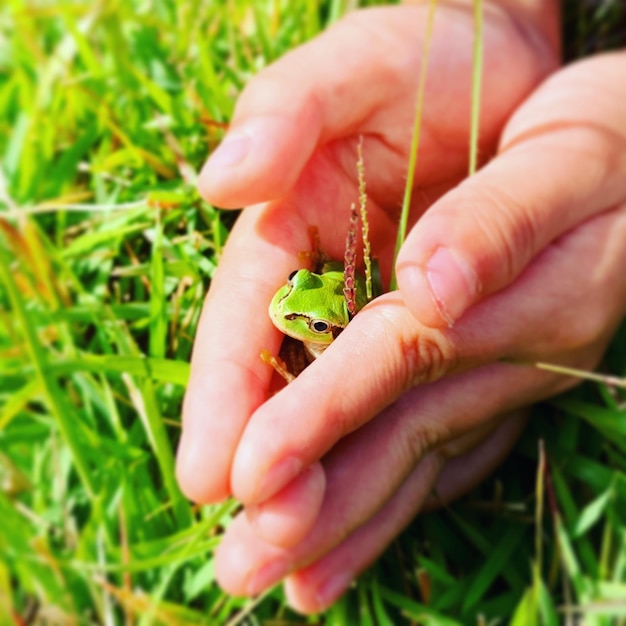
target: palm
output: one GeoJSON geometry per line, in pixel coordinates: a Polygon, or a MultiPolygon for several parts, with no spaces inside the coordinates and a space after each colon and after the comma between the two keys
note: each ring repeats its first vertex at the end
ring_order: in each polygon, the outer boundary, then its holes
{"type": "MultiPolygon", "coordinates": [[[[271,203],[252,205],[242,214],[232,232],[199,325],[184,413],[209,437],[221,443],[212,480],[182,479],[189,495],[204,502],[231,494],[229,472],[234,451],[251,415],[267,399],[272,370],[258,357],[264,348],[276,353],[281,339],[266,313],[272,295],[299,263],[297,254],[309,248],[308,226],[318,227],[324,252],[337,259],[343,258],[350,203],[357,201],[356,146],[360,134],[364,135],[364,158],[370,202],[368,208],[373,255],[379,259],[384,280],[389,276],[396,234],[397,217],[404,186],[418,74],[406,69],[419,67],[422,46],[415,42],[416,18],[424,21],[425,11],[417,7],[397,11],[366,12],[345,26],[352,41],[350,48],[338,50],[327,42],[324,48],[332,58],[325,61],[305,48],[296,53],[308,58],[308,68],[328,68],[342,57],[341,71],[319,78],[298,72],[307,84],[289,86],[293,91],[263,113],[267,93],[284,93],[285,67],[302,65],[303,61],[290,54],[251,83],[239,101],[233,125],[250,114],[256,115],[261,138],[268,129],[273,133],[231,177],[201,178],[204,193],[219,205],[238,206],[276,197],[271,203]],[[352,98],[340,98],[347,74],[351,77],[352,98]],[[211,398],[211,414],[229,416],[226,421],[207,420],[207,398],[211,398]],[[311,116],[307,106],[311,100],[324,107],[311,116]],[[372,48],[371,18],[375,18],[374,42],[381,50],[372,48]],[[369,57],[366,71],[355,66],[369,57]],[[383,85],[384,93],[373,91],[371,85],[383,85]],[[411,22],[405,19],[404,11],[414,12],[411,22]]],[[[452,13],[434,31],[423,131],[412,220],[464,175],[468,141],[471,63],[467,62],[473,35],[469,11],[442,8],[452,13]]],[[[510,111],[529,91],[541,73],[525,43],[514,37],[487,37],[484,44],[490,52],[486,57],[481,154],[487,156],[494,148],[501,127],[510,111]],[[499,60],[502,55],[515,60],[516,70],[505,82],[499,60]]],[[[203,464],[204,449],[184,450],[185,466],[203,464]]],[[[335,41],[342,39],[332,29],[327,36],[335,41]]]]}
{"type": "MultiPolygon", "coordinates": [[[[207,198],[219,205],[239,206],[269,199],[274,202],[251,206],[242,214],[228,244],[200,322],[187,397],[178,471],[185,493],[197,501],[216,501],[233,493],[257,514],[256,523],[241,513],[229,528],[217,556],[216,571],[221,584],[234,593],[256,594],[295,570],[288,583],[293,602],[308,612],[330,604],[342,588],[323,598],[314,595],[334,571],[346,572],[344,588],[418,511],[442,467],[439,492],[450,498],[484,474],[506,450],[521,425],[519,420],[499,421],[509,411],[572,384],[572,380],[500,362],[501,358],[567,363],[592,368],[623,310],[623,252],[624,212],[620,209],[589,219],[596,212],[615,205],[624,177],[612,166],[598,193],[582,145],[593,148],[601,163],[617,164],[616,145],[587,131],[624,118],[606,104],[623,100],[620,95],[593,100],[588,89],[571,88],[580,75],[589,78],[586,67],[561,72],[517,111],[504,134],[515,147],[502,153],[480,172],[436,204],[409,235],[399,264],[402,292],[387,293],[360,312],[339,339],[291,385],[268,400],[271,369],[258,358],[263,348],[276,352],[280,339],[265,310],[275,290],[298,263],[298,252],[308,249],[308,226],[318,226],[326,252],[336,258],[343,256],[349,205],[357,199],[355,145],[363,134],[372,246],[388,275],[406,166],[416,80],[410,69],[420,66],[415,19],[425,12],[418,7],[365,12],[267,70],[243,93],[233,125],[256,148],[236,167],[209,167],[200,184],[207,198]],[[458,246],[467,260],[480,263],[480,291],[455,318],[455,327],[426,326],[413,299],[440,303],[424,287],[424,264],[440,246],[458,246]],[[588,120],[583,139],[575,127],[549,135],[564,111],[570,110],[588,120]],[[596,271],[581,275],[572,259],[585,258],[596,271]],[[413,268],[416,283],[402,283],[413,268]]],[[[464,175],[468,138],[471,25],[467,12],[455,3],[434,36],[413,219],[464,175]]],[[[504,120],[556,62],[540,41],[525,39],[524,30],[494,8],[488,19],[480,155],[490,156],[504,120]]],[[[606,72],[604,84],[614,92],[624,68],[614,59],[599,60],[591,74],[606,72]]],[[[457,304],[462,290],[451,289],[457,304]]]]}

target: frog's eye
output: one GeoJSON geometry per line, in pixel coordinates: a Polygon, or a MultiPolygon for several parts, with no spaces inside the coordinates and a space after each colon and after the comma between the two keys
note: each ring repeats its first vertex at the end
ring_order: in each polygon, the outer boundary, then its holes
{"type": "Polygon", "coordinates": [[[291,282],[295,276],[298,272],[300,270],[295,270],[291,272],[288,277],[288,283],[292,283],[291,282]]]}
{"type": "Polygon", "coordinates": [[[330,323],[324,320],[314,319],[309,322],[309,327],[312,332],[320,334],[328,333],[331,327],[330,323]]]}

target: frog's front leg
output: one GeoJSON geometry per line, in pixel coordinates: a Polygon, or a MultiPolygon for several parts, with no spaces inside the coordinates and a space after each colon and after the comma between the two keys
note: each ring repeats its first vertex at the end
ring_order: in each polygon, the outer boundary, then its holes
{"type": "Polygon", "coordinates": [[[288,383],[292,382],[297,377],[291,373],[285,361],[278,356],[272,354],[267,350],[265,349],[260,352],[260,357],[263,362],[271,366],[277,374],[278,374],[288,383]]]}
{"type": "Polygon", "coordinates": [[[263,350],[260,355],[263,362],[271,366],[281,378],[282,378],[288,383],[292,382],[307,366],[311,359],[307,354],[302,343],[288,336],[285,336],[281,345],[279,356],[272,355],[268,350],[263,350]]]}

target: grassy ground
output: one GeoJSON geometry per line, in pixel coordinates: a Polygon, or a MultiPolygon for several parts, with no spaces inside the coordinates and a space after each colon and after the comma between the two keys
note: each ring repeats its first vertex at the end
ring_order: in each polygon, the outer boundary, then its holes
{"type": "MultiPolygon", "coordinates": [[[[214,583],[212,552],[235,504],[193,508],[182,496],[173,478],[173,451],[179,432],[179,415],[193,335],[203,297],[220,256],[230,220],[199,199],[193,187],[195,172],[222,134],[238,90],[257,69],[318,32],[341,13],[341,2],[290,2],[108,1],[87,2],[7,0],[0,8],[0,490],[0,626],[32,624],[180,625],[241,623],[252,624],[575,624],[605,625],[626,624],[626,416],[623,391],[592,383],[535,409],[535,419],[510,459],[488,482],[450,509],[419,518],[346,597],[325,615],[305,620],[286,610],[279,588],[257,602],[226,597],[214,583]]],[[[604,367],[615,375],[626,375],[626,330],[613,343],[604,367]]]]}

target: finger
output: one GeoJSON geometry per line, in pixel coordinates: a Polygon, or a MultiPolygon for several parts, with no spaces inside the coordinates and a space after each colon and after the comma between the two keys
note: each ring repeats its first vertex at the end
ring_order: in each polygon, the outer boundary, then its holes
{"type": "MultiPolygon", "coordinates": [[[[183,408],[183,429],[177,457],[177,476],[182,489],[187,496],[198,502],[215,502],[230,495],[230,466],[238,440],[250,415],[268,396],[272,369],[258,357],[263,349],[277,354],[281,336],[271,323],[266,309],[279,284],[283,284],[292,270],[301,266],[297,253],[311,249],[308,228],[315,216],[323,236],[324,251],[336,257],[345,246],[345,231],[349,216],[346,208],[345,226],[334,210],[316,213],[318,206],[349,207],[358,192],[337,167],[321,158],[310,163],[317,173],[302,178],[291,193],[274,204],[251,207],[240,216],[230,236],[208,294],[198,327],[191,364],[191,372],[183,408]],[[316,185],[317,176],[325,180],[324,186],[316,185]]],[[[391,225],[387,216],[370,202],[372,228],[385,239],[391,225]]],[[[389,265],[381,263],[381,270],[388,274],[389,265]]]]}
{"type": "Polygon", "coordinates": [[[394,496],[377,515],[349,536],[333,550],[308,567],[298,570],[287,578],[285,588],[288,601],[291,606],[302,613],[314,613],[324,610],[334,603],[347,589],[350,585],[384,550],[397,535],[413,518],[432,489],[436,480],[440,459],[435,459],[427,456],[394,496]]]}
{"type": "MultiPolygon", "coordinates": [[[[422,467],[418,466],[401,488],[377,515],[357,530],[330,552],[309,566],[297,571],[285,580],[285,590],[288,602],[295,610],[306,614],[319,612],[327,609],[341,597],[357,577],[373,564],[422,509],[428,496],[432,496],[433,482],[424,472],[422,467]],[[428,485],[429,491],[423,492],[428,485]]],[[[509,451],[514,441],[505,431],[510,427],[508,420],[485,442],[484,447],[489,447],[493,439],[506,439],[507,447],[504,451],[509,451]]],[[[477,457],[475,461],[485,467],[474,467],[483,474],[488,474],[491,470],[490,459],[488,455],[484,457],[477,457]]],[[[512,431],[517,430],[513,421],[512,431]]]]}
{"type": "MultiPolygon", "coordinates": [[[[247,522],[244,516],[239,516],[229,527],[215,555],[215,571],[220,586],[231,595],[255,595],[274,585],[294,571],[323,554],[323,546],[318,542],[314,547],[307,542],[291,548],[282,548],[262,541],[247,522]]],[[[424,460],[418,482],[420,487],[419,498],[424,499],[434,483],[439,467],[439,459],[434,457],[424,460]]],[[[326,534],[326,544],[329,550],[333,547],[331,541],[338,542],[346,537],[339,538],[329,525],[324,526],[330,532],[326,534]]],[[[346,586],[352,579],[351,575],[346,582],[346,586]]]]}
{"type": "Polygon", "coordinates": [[[623,315],[626,286],[621,276],[626,259],[623,239],[626,235],[626,208],[620,208],[595,218],[548,247],[512,286],[477,306],[453,329],[438,330],[423,328],[405,308],[398,293],[385,294],[360,312],[333,344],[291,384],[259,408],[252,417],[237,448],[232,471],[232,488],[237,497],[247,503],[259,502],[281,489],[305,467],[325,454],[342,437],[360,427],[414,385],[439,378],[446,373],[478,366],[504,357],[527,360],[582,359],[578,366],[591,367],[596,363],[589,361],[590,346],[603,346],[623,315]],[[571,259],[584,259],[593,270],[581,273],[571,259]]]}
{"type": "MultiPolygon", "coordinates": [[[[308,614],[322,611],[330,607],[348,589],[352,582],[374,562],[397,536],[414,518],[424,506],[427,498],[432,497],[434,478],[427,474],[426,468],[420,464],[388,503],[370,520],[349,536],[334,549],[309,566],[297,571],[285,580],[285,590],[289,604],[297,611],[308,614]]],[[[518,420],[506,420],[477,450],[471,472],[462,477],[465,488],[475,484],[471,477],[477,482],[492,470],[494,457],[499,458],[509,452],[520,430],[518,420]]],[[[465,459],[461,457],[458,461],[462,465],[465,459]]]]}
{"type": "MultiPolygon", "coordinates": [[[[376,189],[378,181],[397,181],[404,175],[413,107],[422,47],[419,41],[426,25],[426,6],[382,8],[354,12],[311,42],[291,52],[253,78],[240,97],[228,135],[203,168],[199,180],[200,191],[207,200],[219,206],[237,207],[278,197],[292,187],[316,146],[361,133],[372,136],[366,148],[366,160],[379,163],[370,191],[382,196],[383,189],[376,189]]],[[[447,90],[430,85],[427,95],[429,106],[423,121],[422,146],[430,155],[417,176],[432,183],[465,169],[473,30],[469,7],[438,7],[429,61],[429,70],[447,90]]],[[[485,60],[485,91],[499,94],[497,98],[486,98],[481,136],[485,146],[492,146],[508,114],[552,66],[542,46],[535,47],[503,10],[495,9],[486,13],[484,32],[485,60]],[[499,58],[515,59],[515,71],[505,70],[499,58]]],[[[335,156],[347,171],[353,167],[354,153],[337,151],[335,156]]]]}
{"type": "MultiPolygon", "coordinates": [[[[236,444],[249,416],[266,398],[271,369],[259,359],[260,350],[267,349],[276,352],[281,338],[272,326],[267,315],[267,304],[293,262],[295,252],[282,249],[266,238],[254,236],[266,207],[256,206],[240,216],[226,247],[203,310],[195,340],[191,364],[191,373],[184,401],[182,431],[177,457],[177,477],[184,494],[198,502],[217,502],[230,495],[230,466],[236,444]],[[265,259],[266,263],[260,264],[258,259],[265,259]]],[[[295,214],[291,219],[298,224],[293,231],[304,233],[300,240],[296,234],[290,238],[291,245],[307,249],[306,226],[299,223],[295,214]]]]}
{"type": "MultiPolygon", "coordinates": [[[[461,481],[450,480],[454,475],[447,478],[441,498],[450,496],[452,483],[457,495],[475,484],[503,458],[524,423],[523,419],[507,416],[506,421],[511,424],[500,433],[493,446],[487,449],[479,444],[495,430],[499,430],[500,419],[494,420],[494,416],[510,412],[519,405],[538,400],[573,383],[561,377],[551,376],[529,367],[498,364],[446,379],[413,390],[371,422],[342,441],[325,457],[326,493],[321,511],[316,510],[317,519],[315,527],[301,544],[294,552],[295,563],[302,563],[302,558],[325,553],[375,515],[403,484],[429,449],[433,462],[441,467],[449,460],[461,456],[471,462],[471,466],[464,461],[465,472],[461,481]],[[479,452],[467,454],[475,446],[479,452]]],[[[285,511],[285,518],[297,526],[299,515],[309,521],[313,516],[306,505],[302,508],[285,511]]],[[[302,493],[294,498],[294,502],[307,503],[306,485],[301,483],[302,493]]],[[[275,542],[257,532],[258,538],[269,543],[275,542]]],[[[254,523],[261,522],[263,511],[254,523]]]]}
{"type": "Polygon", "coordinates": [[[517,113],[505,132],[503,152],[481,171],[447,194],[427,211],[410,233],[399,255],[396,268],[399,285],[408,307],[421,322],[432,327],[451,326],[474,304],[511,283],[549,242],[587,218],[626,199],[626,121],[618,104],[626,99],[626,83],[621,79],[626,71],[626,54],[616,54],[574,65],[547,81],[517,113]],[[593,89],[586,84],[593,71],[593,89]]]}
{"type": "MultiPolygon", "coordinates": [[[[524,429],[531,411],[529,407],[514,410],[502,417],[501,422],[489,435],[487,439],[465,453],[448,459],[445,466],[439,476],[435,488],[423,505],[421,511],[428,511],[439,508],[450,503],[469,491],[484,480],[489,474],[505,460],[524,429]]],[[[533,403],[548,396],[554,392],[563,390],[563,384],[575,384],[571,380],[566,383],[562,378],[554,382],[554,388],[550,390],[551,384],[547,383],[542,392],[538,394],[533,403]]],[[[530,403],[530,397],[526,397],[524,401],[530,403]]]]}
{"type": "MultiPolygon", "coordinates": [[[[291,571],[303,568],[312,562],[330,560],[323,570],[339,572],[342,583],[346,585],[384,549],[385,545],[417,511],[430,492],[440,470],[448,458],[463,454],[475,441],[460,442],[459,437],[485,424],[481,439],[498,428],[492,416],[507,412],[520,404],[544,397],[565,383],[562,378],[529,367],[495,364],[455,377],[450,377],[412,391],[398,403],[340,443],[324,460],[327,483],[326,496],[315,526],[303,541],[289,550],[278,550],[258,536],[251,525],[238,525],[232,534],[230,527],[220,547],[216,568],[217,577],[229,592],[237,594],[254,594],[275,583],[291,571]],[[423,444],[435,439],[442,440],[434,451],[425,453],[430,446],[423,444]],[[402,505],[402,518],[394,517],[394,507],[402,505]],[[338,546],[345,559],[331,553],[338,546]],[[243,563],[238,556],[245,552],[249,556],[243,563]],[[357,536],[357,550],[351,542],[357,536]],[[343,541],[349,536],[346,549],[343,541]]],[[[501,449],[487,451],[473,462],[474,479],[478,480],[498,461],[511,444],[510,439],[500,436],[494,440],[501,449]]],[[[520,430],[508,428],[509,438],[520,430]]]]}
{"type": "Polygon", "coordinates": [[[214,554],[215,568],[219,585],[227,594],[235,596],[253,596],[279,582],[294,566],[293,558],[290,550],[261,540],[256,533],[244,514],[239,514],[229,525],[226,532],[214,554]]]}
{"type": "Polygon", "coordinates": [[[320,463],[314,463],[275,496],[260,504],[246,508],[245,512],[248,522],[259,538],[266,542],[277,546],[288,547],[293,546],[302,541],[315,524],[322,505],[326,484],[324,471],[320,463]]]}

